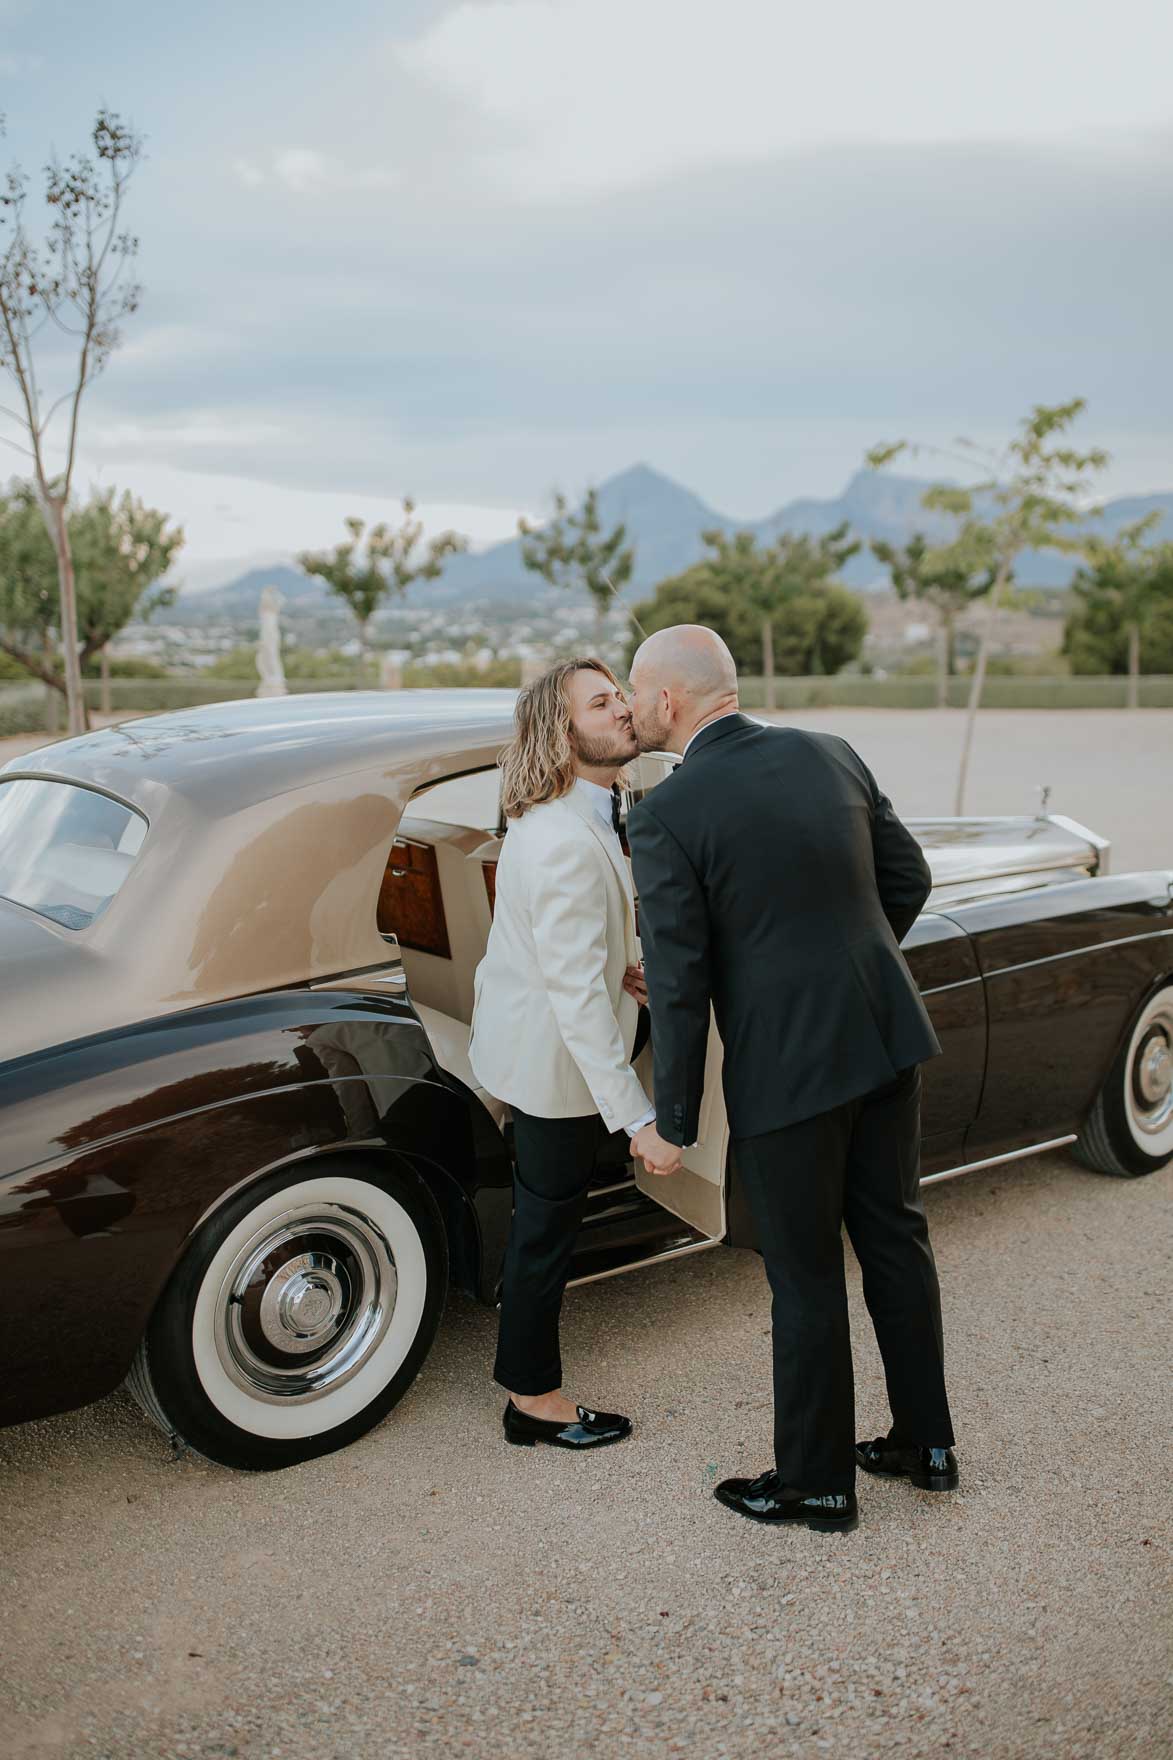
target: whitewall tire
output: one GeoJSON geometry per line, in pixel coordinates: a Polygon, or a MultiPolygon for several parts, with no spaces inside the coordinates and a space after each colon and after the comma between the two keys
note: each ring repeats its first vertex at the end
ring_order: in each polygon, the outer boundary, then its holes
{"type": "Polygon", "coordinates": [[[1082,1160],[1097,1171],[1117,1177],[1138,1177],[1156,1171],[1173,1159],[1173,983],[1164,983],[1143,1003],[1079,1137],[1077,1152],[1082,1160]]]}
{"type": "Polygon", "coordinates": [[[283,1467],[344,1446],[374,1426],[407,1390],[434,1339],[446,1291],[448,1254],[436,1202],[409,1170],[371,1171],[342,1156],[269,1176],[238,1194],[204,1222],[190,1243],[156,1308],[128,1379],[131,1390],[155,1422],[199,1452],[232,1467],[261,1470],[283,1467]]]}

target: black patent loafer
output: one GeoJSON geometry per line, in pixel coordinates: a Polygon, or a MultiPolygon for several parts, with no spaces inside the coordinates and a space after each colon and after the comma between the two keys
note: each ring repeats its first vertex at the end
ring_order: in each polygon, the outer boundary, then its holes
{"type": "Polygon", "coordinates": [[[595,1412],[581,1406],[577,1406],[577,1420],[567,1423],[536,1418],[516,1408],[510,1399],[503,1414],[504,1433],[507,1441],[518,1446],[532,1446],[539,1443],[568,1449],[583,1450],[601,1447],[620,1442],[632,1434],[631,1419],[621,1414],[595,1412]]]}
{"type": "Polygon", "coordinates": [[[858,1527],[858,1505],[854,1493],[807,1494],[780,1484],[776,1471],[768,1471],[755,1479],[731,1478],[715,1486],[714,1497],[726,1507],[752,1520],[777,1525],[795,1522],[821,1532],[849,1532],[858,1527]]]}
{"type": "Polygon", "coordinates": [[[857,1463],[863,1470],[880,1476],[907,1477],[917,1487],[932,1491],[954,1490],[959,1484],[959,1467],[952,1449],[899,1444],[885,1437],[857,1443],[855,1451],[857,1463]]]}

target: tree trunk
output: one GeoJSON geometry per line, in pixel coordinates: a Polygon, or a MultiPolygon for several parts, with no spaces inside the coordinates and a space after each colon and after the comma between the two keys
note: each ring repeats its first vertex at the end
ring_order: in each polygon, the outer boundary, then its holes
{"type": "Polygon", "coordinates": [[[107,648],[103,647],[99,654],[100,682],[100,710],[103,715],[111,715],[110,664],[107,648]]]}
{"type": "Polygon", "coordinates": [[[951,630],[949,615],[942,612],[939,645],[937,688],[937,708],[944,708],[948,706],[948,679],[950,671],[951,630]]]}
{"type": "Polygon", "coordinates": [[[360,689],[365,688],[367,681],[366,673],[367,661],[367,643],[368,625],[366,621],[358,621],[358,640],[359,646],[357,666],[358,670],[358,683],[360,689]]]}
{"type": "Polygon", "coordinates": [[[88,722],[79,660],[77,630],[76,587],[64,503],[54,496],[49,503],[47,521],[57,556],[60,609],[61,654],[65,684],[68,732],[71,736],[87,732],[88,722]]]}
{"type": "MultiPolygon", "coordinates": [[[[55,686],[45,684],[45,730],[50,734],[57,734],[60,729],[60,715],[61,693],[55,686]]],[[[43,639],[43,655],[46,669],[54,669],[55,656],[51,633],[46,629],[43,639]]]]}
{"type": "Polygon", "coordinates": [[[1128,673],[1127,706],[1131,711],[1139,708],[1139,665],[1140,633],[1138,623],[1134,620],[1127,625],[1128,641],[1128,673]]]}
{"type": "Polygon", "coordinates": [[[967,705],[963,742],[956,789],[954,811],[958,817],[964,813],[964,799],[976,717],[985,680],[991,635],[1000,605],[1001,594],[1008,578],[1010,564],[1000,569],[989,596],[987,616],[984,621],[967,705]]]}
{"type": "Polygon", "coordinates": [[[762,660],[764,687],[764,708],[771,713],[776,709],[773,636],[772,621],[768,616],[762,620],[761,630],[762,660]]]}
{"type": "Polygon", "coordinates": [[[943,613],[944,621],[945,645],[945,665],[947,676],[951,678],[956,675],[956,615],[955,611],[950,610],[943,613]]]}

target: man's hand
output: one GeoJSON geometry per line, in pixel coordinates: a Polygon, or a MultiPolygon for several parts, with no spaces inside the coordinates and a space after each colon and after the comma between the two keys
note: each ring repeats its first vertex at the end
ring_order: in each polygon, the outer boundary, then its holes
{"type": "Polygon", "coordinates": [[[657,1175],[668,1175],[677,1171],[681,1165],[683,1152],[680,1146],[671,1143],[662,1138],[653,1123],[649,1123],[632,1138],[631,1149],[633,1158],[641,1158],[648,1172],[657,1175]]]}
{"type": "Polygon", "coordinates": [[[625,974],[622,986],[625,991],[634,998],[641,1007],[646,1005],[648,1001],[648,992],[642,965],[632,965],[627,968],[625,974]]]}

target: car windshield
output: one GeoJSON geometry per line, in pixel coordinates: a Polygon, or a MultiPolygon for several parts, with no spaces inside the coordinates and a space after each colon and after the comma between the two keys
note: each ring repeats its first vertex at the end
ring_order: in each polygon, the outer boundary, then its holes
{"type": "Polygon", "coordinates": [[[74,931],[86,928],[99,916],[117,892],[142,845],[148,823],[136,810],[92,790],[61,782],[26,778],[0,779],[0,894],[74,931]]]}

